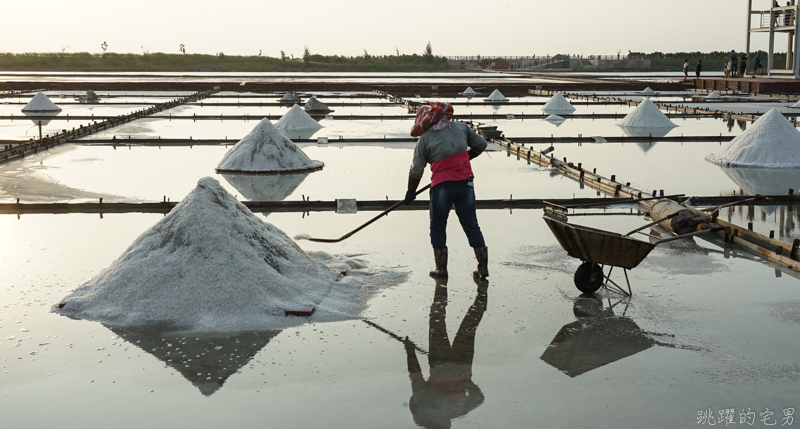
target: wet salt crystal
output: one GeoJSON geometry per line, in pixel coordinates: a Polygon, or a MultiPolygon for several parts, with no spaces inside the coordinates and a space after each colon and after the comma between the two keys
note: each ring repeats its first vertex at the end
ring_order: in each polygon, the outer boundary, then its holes
{"type": "Polygon", "coordinates": [[[216,345],[215,350],[219,350],[223,348],[223,346],[217,346],[216,345]]]}

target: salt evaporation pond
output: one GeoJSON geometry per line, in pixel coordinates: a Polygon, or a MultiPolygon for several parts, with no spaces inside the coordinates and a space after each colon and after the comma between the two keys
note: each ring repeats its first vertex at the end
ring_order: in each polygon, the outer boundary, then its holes
{"type": "MultiPolygon", "coordinates": [[[[69,319],[47,310],[108,267],[144,232],[165,218],[160,214],[92,214],[0,216],[0,259],[11,269],[0,272],[0,344],[3,423],[11,427],[145,427],[303,425],[356,428],[416,427],[418,422],[435,422],[453,427],[527,427],[532,420],[544,427],[682,427],[695,425],[698,411],[730,408],[774,411],[776,420],[800,398],[796,360],[800,346],[786,339],[798,336],[798,279],[748,254],[697,239],[658,247],[630,276],[635,295],[630,302],[602,292],[600,304],[580,298],[571,279],[579,261],[566,257],[536,210],[480,210],[478,216],[492,254],[492,280],[483,292],[469,276],[475,260],[454,217],[448,226],[451,277],[445,289],[425,274],[432,266],[426,210],[399,210],[343,242],[332,244],[302,242],[303,251],[327,265],[347,267],[367,289],[360,314],[375,325],[352,319],[326,323],[313,322],[228,334],[149,327],[145,329],[69,319]],[[458,339],[470,351],[454,394],[469,391],[473,399],[466,407],[433,389],[447,366],[462,355],[443,353],[445,334],[448,346],[458,339]],[[586,347],[577,339],[583,331],[616,341],[613,351],[586,347]],[[582,366],[560,363],[547,357],[566,345],[582,366]],[[379,272],[409,272],[405,283],[379,272]],[[613,403],[597,400],[599,394],[617,398],[613,403]],[[408,367],[412,353],[420,366],[408,367]],[[444,412],[425,405],[445,404],[444,412]]],[[[175,202],[190,193],[198,179],[211,174],[227,149],[223,146],[113,148],[74,145],[45,151],[23,161],[0,166],[6,178],[0,188],[9,199],[31,178],[78,193],[116,195],[125,200],[159,201],[166,192],[175,202]]],[[[377,138],[372,145],[298,145],[313,159],[325,159],[326,168],[286,187],[287,199],[401,198],[413,145],[380,143],[383,133],[408,132],[410,121],[335,121],[355,135],[377,138]]],[[[654,142],[645,150],[636,144],[557,144],[555,154],[646,187],[711,196],[738,186],[722,169],[702,159],[725,144],[654,142]],[[681,165],[681,174],[675,174],[664,165],[681,165]]],[[[473,161],[477,198],[594,196],[595,192],[501,152],[491,152],[473,161]]],[[[270,213],[269,222],[290,236],[338,237],[370,219],[376,211],[344,215],[330,212],[270,213]]],[[[242,139],[256,123],[165,121],[150,122],[149,127],[204,139],[208,133],[242,139]]],[[[644,219],[625,208],[570,217],[575,222],[622,233],[642,225],[644,219]]],[[[756,211],[755,229],[781,224],[780,234],[797,235],[798,211],[782,207],[763,221],[756,211]]],[[[520,130],[519,135],[547,135],[557,128],[544,121],[496,121],[502,130],[520,130]]],[[[567,120],[559,129],[591,136],[592,121],[567,120]]],[[[723,133],[724,121],[698,121],[698,135],[723,133]]],[[[724,209],[722,216],[747,223],[749,208],[724,209]]],[[[359,114],[357,108],[337,108],[335,114],[359,114]]],[[[239,191],[221,179],[221,185],[235,196],[239,191]]],[[[32,193],[30,199],[53,197],[32,193]]],[[[387,113],[405,109],[387,106],[387,113]]]]}

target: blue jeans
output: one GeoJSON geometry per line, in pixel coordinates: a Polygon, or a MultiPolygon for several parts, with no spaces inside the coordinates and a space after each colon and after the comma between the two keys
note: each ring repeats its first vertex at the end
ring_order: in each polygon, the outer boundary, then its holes
{"type": "Polygon", "coordinates": [[[467,180],[442,182],[430,188],[430,234],[432,247],[438,249],[446,247],[446,226],[450,208],[454,206],[461,225],[466,234],[471,247],[485,247],[484,239],[477,221],[476,210],[476,202],[472,179],[467,180]]]}

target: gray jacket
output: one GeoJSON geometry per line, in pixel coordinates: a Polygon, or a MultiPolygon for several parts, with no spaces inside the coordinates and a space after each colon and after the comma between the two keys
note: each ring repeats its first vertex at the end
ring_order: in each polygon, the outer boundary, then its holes
{"type": "Polygon", "coordinates": [[[409,174],[416,178],[421,178],[426,165],[430,164],[471,149],[477,153],[482,153],[487,147],[487,142],[473,130],[463,123],[451,121],[450,126],[437,131],[430,129],[420,136],[414,151],[413,159],[409,174]]]}

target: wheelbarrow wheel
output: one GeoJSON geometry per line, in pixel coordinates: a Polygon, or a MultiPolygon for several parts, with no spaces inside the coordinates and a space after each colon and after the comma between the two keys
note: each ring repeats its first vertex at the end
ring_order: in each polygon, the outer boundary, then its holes
{"type": "Polygon", "coordinates": [[[581,292],[589,294],[596,292],[602,285],[604,278],[602,268],[597,264],[589,262],[583,262],[577,269],[574,276],[574,282],[576,286],[581,292]]]}

